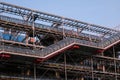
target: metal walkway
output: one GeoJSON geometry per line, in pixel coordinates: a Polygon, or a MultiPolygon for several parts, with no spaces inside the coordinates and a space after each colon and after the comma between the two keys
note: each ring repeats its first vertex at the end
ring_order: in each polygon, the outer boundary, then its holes
{"type": "Polygon", "coordinates": [[[38,49],[33,49],[31,50],[26,48],[26,49],[14,47],[10,45],[5,45],[1,44],[0,49],[1,49],[1,53],[7,53],[19,55],[39,58],[46,59],[55,55],[64,50],[65,50],[74,45],[79,45],[86,46],[99,49],[105,50],[114,45],[120,42],[120,31],[115,30],[97,25],[92,24],[76,20],[59,16],[58,16],[51,14],[25,8],[10,4],[2,2],[0,2],[0,23],[1,23],[0,25],[4,27],[8,27],[8,26],[5,25],[9,25],[9,29],[10,28],[13,28],[24,31],[29,32],[33,25],[33,21],[34,23],[34,25],[36,34],[40,34],[41,32],[46,33],[47,33],[66,36],[67,38],[64,39],[58,42],[40,50],[38,49]],[[5,15],[8,14],[14,15],[18,17],[22,17],[23,19],[12,18],[7,16],[2,16],[5,15]],[[34,18],[31,22],[32,17],[34,17],[34,18]],[[34,20],[36,17],[36,23],[35,20],[34,20]],[[41,21],[41,23],[38,22],[41,21]],[[73,33],[70,33],[71,32],[73,33]]]}

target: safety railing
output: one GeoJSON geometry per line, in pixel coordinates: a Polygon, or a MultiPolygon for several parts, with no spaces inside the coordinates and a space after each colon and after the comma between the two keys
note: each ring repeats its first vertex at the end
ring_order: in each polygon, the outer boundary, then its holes
{"type": "Polygon", "coordinates": [[[67,49],[67,45],[68,46],[74,43],[74,39],[70,38],[65,38],[67,39],[64,39],[56,43],[49,46],[45,48],[40,51],[41,56],[43,56],[43,57],[48,55],[49,54],[50,54],[56,51],[66,47],[67,49]]]}
{"type": "Polygon", "coordinates": [[[99,45],[98,43],[91,42],[87,41],[74,38],[68,38],[61,41],[55,44],[49,46],[42,50],[41,51],[40,53],[44,55],[41,56],[45,56],[56,51],[69,45],[73,43],[74,41],[74,44],[77,44],[85,46],[89,46],[97,48],[101,48],[102,49],[110,45],[111,44],[115,44],[113,43],[119,40],[120,40],[120,36],[118,32],[116,35],[114,35],[108,39],[105,39],[105,41],[99,45]]]}
{"type": "Polygon", "coordinates": [[[101,47],[99,46],[98,43],[88,41],[77,39],[74,38],[74,42],[75,40],[76,44],[86,46],[99,48],[101,47]]]}
{"type": "MultiPolygon", "coordinates": [[[[32,22],[27,21],[15,18],[8,17],[6,16],[0,15],[0,20],[2,20],[15,23],[18,24],[22,24],[30,26],[34,25],[33,24],[32,22]]],[[[48,26],[49,28],[49,26],[41,24],[35,23],[35,27],[43,28],[44,29],[45,28],[46,30],[48,26]]]]}
{"type": "MultiPolygon", "coordinates": [[[[35,80],[33,75],[29,75],[29,76],[26,74],[22,75],[24,74],[16,73],[10,73],[0,72],[0,80],[9,80],[7,79],[12,80],[35,80]]],[[[40,78],[40,74],[39,76],[36,76],[36,80],[56,80],[56,78],[54,78],[54,77],[50,79],[46,77],[47,78],[40,78]]]]}
{"type": "Polygon", "coordinates": [[[22,47],[10,45],[0,44],[0,51],[3,51],[8,52],[14,54],[14,52],[17,56],[17,54],[20,55],[18,54],[23,55],[27,55],[25,56],[30,55],[32,56],[30,57],[35,56],[40,56],[39,50],[40,52],[40,50],[36,48],[31,49],[26,47],[24,47],[20,46],[22,47]]]}
{"type": "Polygon", "coordinates": [[[9,52],[16,53],[23,55],[32,55],[42,57],[44,57],[50,54],[55,53],[57,52],[55,51],[61,51],[67,48],[76,44],[86,46],[96,47],[101,48],[101,47],[102,44],[103,48],[111,44],[112,44],[117,41],[120,40],[120,36],[119,33],[115,35],[114,34],[111,38],[110,36],[110,39],[106,39],[103,43],[101,43],[101,45],[97,45],[99,44],[92,42],[91,43],[88,41],[78,39],[74,38],[66,38],[60,41],[45,48],[41,50],[37,48],[32,47],[34,48],[32,49],[25,47],[20,46],[22,47],[16,46],[18,47],[11,45],[5,45],[4,43],[0,44],[0,49],[1,51],[5,51],[9,52]]]}
{"type": "Polygon", "coordinates": [[[60,41],[45,48],[44,47],[41,51],[39,48],[32,47],[32,49],[30,48],[20,46],[8,45],[7,45],[3,43],[0,44],[0,50],[3,51],[14,53],[17,53],[23,55],[32,55],[42,57],[44,57],[54,52],[59,50],[60,51],[69,47],[75,44],[85,45],[85,44],[89,46],[90,45],[96,46],[97,44],[90,43],[86,41],[73,38],[66,38],[60,41]]]}
{"type": "Polygon", "coordinates": [[[100,44],[99,42],[99,46],[103,48],[107,48],[106,47],[111,45],[111,46],[118,41],[120,41],[120,32],[118,33],[117,33],[108,38],[102,40],[100,44]]]}
{"type": "Polygon", "coordinates": [[[62,40],[54,44],[53,44],[41,50],[40,52],[41,56],[45,57],[44,56],[47,56],[48,54],[52,54],[54,52],[59,50],[61,50],[61,51],[68,47],[66,47],[70,45],[72,46],[72,45],[75,45],[76,44],[76,45],[83,45],[83,46],[101,47],[97,43],[91,42],[91,43],[89,41],[84,41],[85,40],[75,39],[75,38],[67,38],[62,40]],[[71,44],[73,44],[71,45],[71,44]]]}
{"type": "MultiPolygon", "coordinates": [[[[41,50],[37,49],[29,49],[25,48],[24,50],[24,48],[9,46],[10,45],[5,46],[1,45],[0,48],[10,52],[15,52],[25,54],[35,55],[43,57],[47,56],[47,55],[59,50],[60,49],[64,48],[68,46],[74,42],[76,43],[74,44],[78,44],[86,46],[93,47],[104,48],[110,45],[115,43],[116,41],[120,40],[120,33],[115,34],[110,37],[105,39],[104,37],[103,39],[100,43],[100,41],[98,42],[94,42],[93,43],[92,38],[93,40],[92,35],[87,35],[82,33],[77,36],[79,36],[83,35],[81,36],[86,39],[79,39],[81,38],[76,39],[75,37],[73,38],[67,38],[60,41],[47,47],[46,48],[41,50]]],[[[26,22],[23,20],[12,18],[0,15],[0,19],[6,21],[15,23],[19,24],[23,24],[27,25],[32,26],[32,22],[26,22]]],[[[36,23],[35,22],[35,26],[40,28],[43,29],[49,30],[53,30],[57,32],[62,32],[63,30],[59,28],[51,28],[48,26],[36,23]]],[[[69,30],[65,30],[66,34],[69,34],[69,30]]],[[[97,37],[96,37],[94,38],[99,38],[97,37]]]]}
{"type": "MultiPolygon", "coordinates": [[[[91,70],[91,66],[81,65],[77,65],[67,64],[66,66],[67,70],[80,70],[84,71],[91,70]]],[[[63,69],[65,65],[60,63],[47,63],[49,62],[43,64],[43,66],[50,68],[54,68],[63,69]]]]}

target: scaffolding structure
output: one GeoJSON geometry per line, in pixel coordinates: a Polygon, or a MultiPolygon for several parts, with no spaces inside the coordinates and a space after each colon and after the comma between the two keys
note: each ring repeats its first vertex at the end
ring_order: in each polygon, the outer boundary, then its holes
{"type": "Polygon", "coordinates": [[[120,39],[120,31],[93,24],[88,23],[68,18],[38,11],[6,3],[2,2],[0,2],[0,64],[0,79],[5,80],[120,80],[120,43],[119,45],[120,39]]]}

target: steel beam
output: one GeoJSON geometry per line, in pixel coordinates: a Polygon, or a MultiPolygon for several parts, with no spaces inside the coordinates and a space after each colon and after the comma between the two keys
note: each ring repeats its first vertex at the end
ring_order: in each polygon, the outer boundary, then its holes
{"type": "Polygon", "coordinates": [[[80,28],[84,30],[85,31],[96,33],[101,34],[103,34],[108,33],[105,35],[109,34],[110,35],[114,34],[118,32],[117,30],[109,29],[111,28],[106,28],[101,26],[88,23],[72,19],[59,16],[43,12],[37,11],[38,10],[34,10],[27,8],[21,7],[14,5],[2,2],[0,2],[0,11],[5,12],[3,13],[8,13],[19,16],[25,16],[27,17],[31,15],[32,17],[31,13],[34,14],[38,15],[37,20],[42,21],[44,21],[50,23],[54,23],[63,24],[63,26],[71,27],[80,28]]]}

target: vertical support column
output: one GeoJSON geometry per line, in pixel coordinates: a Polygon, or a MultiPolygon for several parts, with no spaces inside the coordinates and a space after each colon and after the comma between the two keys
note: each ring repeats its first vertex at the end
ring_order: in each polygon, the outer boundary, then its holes
{"type": "MultiPolygon", "coordinates": [[[[103,60],[102,62],[102,71],[105,72],[105,65],[103,64],[103,60]]],[[[103,52],[102,50],[101,55],[104,56],[104,51],[103,52]]]]}
{"type": "MultiPolygon", "coordinates": [[[[35,21],[33,20],[32,26],[33,34],[33,39],[35,39],[35,26],[34,25],[35,21]]],[[[35,45],[35,41],[33,41],[33,45],[35,45]]],[[[33,17],[34,19],[34,16],[33,17]]]]}
{"type": "Polygon", "coordinates": [[[101,80],[99,77],[98,80],[101,80]]]}
{"type": "Polygon", "coordinates": [[[65,35],[64,23],[63,22],[64,22],[64,18],[62,18],[62,23],[61,25],[63,29],[63,40],[66,36],[65,35]]]}
{"type": "MultiPolygon", "coordinates": [[[[90,34],[88,35],[89,37],[89,44],[92,45],[92,40],[90,34]]],[[[91,26],[89,24],[86,26],[90,29],[91,26]]]]}
{"type": "Polygon", "coordinates": [[[36,64],[34,62],[34,80],[36,80],[36,64]]]}
{"type": "Polygon", "coordinates": [[[91,55],[91,64],[92,76],[92,80],[94,80],[94,76],[93,67],[93,57],[91,55]]]}
{"type": "Polygon", "coordinates": [[[103,72],[105,72],[105,65],[102,65],[103,69],[103,72]]]}
{"type": "Polygon", "coordinates": [[[116,62],[115,57],[116,59],[115,55],[116,57],[115,53],[115,49],[113,45],[113,55],[114,59],[115,71],[115,80],[117,80],[117,72],[116,67],[117,69],[116,65],[116,62]]]}
{"type": "Polygon", "coordinates": [[[31,17],[32,25],[33,37],[34,38],[33,45],[35,45],[35,22],[37,19],[39,15],[35,14],[32,12],[31,17]]]}
{"type": "Polygon", "coordinates": [[[80,80],[84,80],[83,76],[82,78],[81,76],[80,80]]]}
{"type": "Polygon", "coordinates": [[[55,72],[55,73],[57,80],[60,80],[60,73],[56,71],[55,72]]]}
{"type": "Polygon", "coordinates": [[[66,54],[64,52],[64,61],[65,73],[65,80],[67,80],[67,75],[66,64],[66,54]]]}

